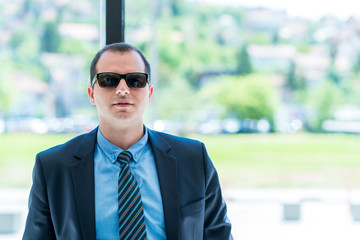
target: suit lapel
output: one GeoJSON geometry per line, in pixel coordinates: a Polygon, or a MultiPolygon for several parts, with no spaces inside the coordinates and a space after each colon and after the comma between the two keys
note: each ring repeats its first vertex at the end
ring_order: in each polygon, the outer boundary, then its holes
{"type": "Polygon", "coordinates": [[[79,145],[78,149],[74,153],[74,157],[79,159],[78,163],[74,165],[71,169],[76,204],[81,227],[82,233],[84,239],[96,239],[95,224],[95,204],[94,181],[94,151],[96,142],[96,138],[97,128],[90,133],[84,137],[79,145]]]}
{"type": "Polygon", "coordinates": [[[149,130],[149,137],[150,143],[152,147],[155,159],[159,181],[164,210],[165,224],[167,239],[178,239],[178,234],[179,204],[178,187],[177,164],[177,159],[169,154],[171,147],[155,132],[149,130]]]}

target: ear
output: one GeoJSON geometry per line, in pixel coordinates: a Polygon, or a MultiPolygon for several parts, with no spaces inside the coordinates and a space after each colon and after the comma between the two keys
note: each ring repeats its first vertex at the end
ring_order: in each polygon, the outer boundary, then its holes
{"type": "Polygon", "coordinates": [[[154,88],[153,85],[149,85],[149,103],[151,103],[151,99],[153,92],[154,88]]]}
{"type": "Polygon", "coordinates": [[[92,105],[96,105],[94,95],[94,88],[93,90],[92,86],[88,86],[88,94],[90,101],[90,102],[92,105]]]}

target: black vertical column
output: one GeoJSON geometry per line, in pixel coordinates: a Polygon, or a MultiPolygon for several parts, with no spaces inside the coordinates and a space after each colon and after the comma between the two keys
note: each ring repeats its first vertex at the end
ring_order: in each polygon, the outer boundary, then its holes
{"type": "Polygon", "coordinates": [[[125,23],[124,4],[125,0],[106,0],[106,29],[105,27],[106,33],[105,32],[106,38],[106,44],[109,44],[117,42],[124,42],[124,33],[125,23]]]}

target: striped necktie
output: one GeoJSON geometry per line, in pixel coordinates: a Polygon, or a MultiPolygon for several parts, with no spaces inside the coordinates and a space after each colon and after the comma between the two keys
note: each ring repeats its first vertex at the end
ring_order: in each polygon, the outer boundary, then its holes
{"type": "Polygon", "coordinates": [[[128,164],[133,158],[131,152],[127,151],[124,151],[119,154],[118,159],[117,159],[121,165],[121,169],[119,174],[118,183],[118,192],[119,234],[119,240],[142,240],[147,239],[146,229],[142,203],[141,198],[139,187],[137,182],[135,178],[131,172],[128,164]]]}

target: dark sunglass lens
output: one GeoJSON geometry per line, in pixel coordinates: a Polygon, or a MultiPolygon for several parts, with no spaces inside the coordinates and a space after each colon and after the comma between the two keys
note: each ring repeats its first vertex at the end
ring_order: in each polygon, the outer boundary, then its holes
{"type": "Polygon", "coordinates": [[[147,82],[147,78],[146,74],[128,74],[126,77],[126,81],[128,86],[131,88],[142,88],[146,86],[147,82]]]}
{"type": "Polygon", "coordinates": [[[99,74],[98,79],[99,85],[100,87],[111,88],[116,88],[120,81],[120,77],[116,75],[110,74],[99,74]]]}

